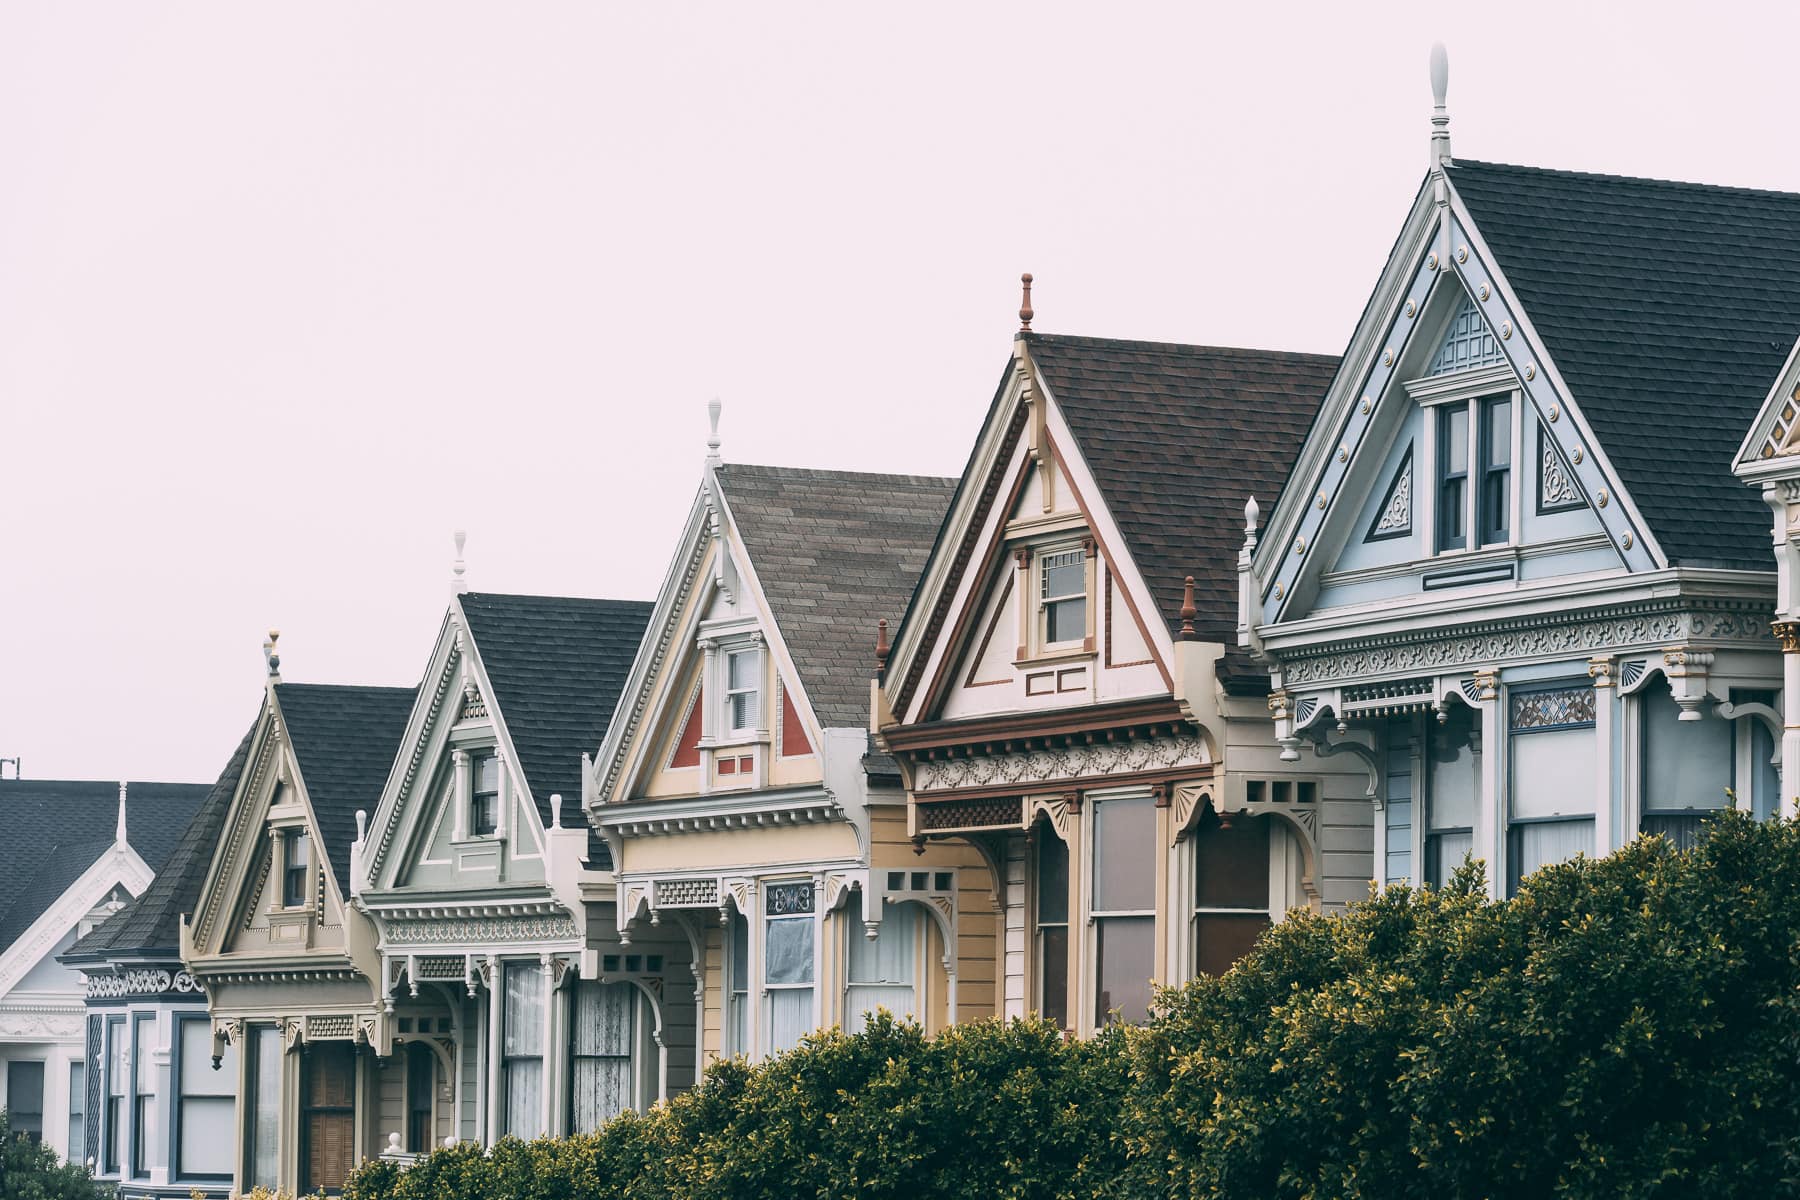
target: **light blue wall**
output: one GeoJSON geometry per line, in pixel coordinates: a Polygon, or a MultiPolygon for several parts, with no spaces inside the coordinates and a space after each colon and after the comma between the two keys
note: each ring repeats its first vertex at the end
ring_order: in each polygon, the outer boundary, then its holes
{"type": "Polygon", "coordinates": [[[1345,546],[1332,567],[1332,571],[1352,570],[1412,561],[1422,556],[1420,495],[1423,413],[1415,404],[1408,412],[1376,475],[1373,490],[1364,500],[1346,537],[1345,546]],[[1369,542],[1365,539],[1377,520],[1395,474],[1410,448],[1412,452],[1412,532],[1408,535],[1369,542]]]}

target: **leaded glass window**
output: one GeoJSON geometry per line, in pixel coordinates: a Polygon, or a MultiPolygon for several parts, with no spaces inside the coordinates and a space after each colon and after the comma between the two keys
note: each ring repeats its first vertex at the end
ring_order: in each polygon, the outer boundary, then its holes
{"type": "Polygon", "coordinates": [[[764,1028],[770,1053],[794,1048],[805,1034],[815,1028],[815,948],[816,922],[813,914],[814,892],[811,881],[766,884],[763,965],[764,1028]]]}

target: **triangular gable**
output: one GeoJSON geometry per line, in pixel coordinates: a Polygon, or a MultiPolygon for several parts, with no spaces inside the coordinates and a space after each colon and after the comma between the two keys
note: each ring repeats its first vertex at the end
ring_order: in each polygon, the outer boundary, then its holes
{"type": "Polygon", "coordinates": [[[1754,479],[1770,473],[1789,475],[1796,470],[1795,466],[1775,461],[1800,453],[1800,340],[1795,340],[1781,369],[1763,400],[1736,457],[1735,470],[1743,478],[1754,479]]]}
{"type": "Polygon", "coordinates": [[[69,939],[86,916],[119,888],[134,896],[141,895],[152,883],[152,871],[139,855],[128,845],[117,842],[93,859],[62,890],[54,902],[42,912],[8,945],[0,948],[0,995],[5,996],[69,939]]]}
{"type": "Polygon", "coordinates": [[[1021,340],[917,590],[884,677],[886,702],[895,717],[908,722],[1095,699],[1106,692],[1098,677],[1112,671],[1121,696],[1166,693],[1171,686],[1169,637],[1071,429],[1046,385],[1033,370],[1028,345],[1021,340]],[[1034,648],[1043,637],[1035,601],[1020,603],[1022,585],[1041,591],[1034,566],[1012,556],[1021,539],[1048,552],[1072,556],[1078,547],[1089,563],[1086,593],[1089,632],[1076,649],[1093,660],[1057,664],[1034,648]],[[1017,665],[1041,656],[1042,668],[1017,665]]]}
{"type": "MultiPolygon", "coordinates": [[[[1496,335],[1506,368],[1548,435],[1548,448],[1567,469],[1563,477],[1588,498],[1606,497],[1594,510],[1611,545],[1628,571],[1654,570],[1667,562],[1533,327],[1454,190],[1434,171],[1421,191],[1291,477],[1270,520],[1256,559],[1260,623],[1272,623],[1295,611],[1296,597],[1309,597],[1319,575],[1333,560],[1347,522],[1340,509],[1349,504],[1361,512],[1375,486],[1369,475],[1393,446],[1394,416],[1403,381],[1418,377],[1444,351],[1449,324],[1424,319],[1452,305],[1452,325],[1472,300],[1484,325],[1496,335]]],[[[1484,335],[1470,327],[1470,354],[1485,350],[1484,335]]]]}

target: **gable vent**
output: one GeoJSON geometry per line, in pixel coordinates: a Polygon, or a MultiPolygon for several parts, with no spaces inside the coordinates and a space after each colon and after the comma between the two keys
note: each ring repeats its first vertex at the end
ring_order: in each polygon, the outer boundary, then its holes
{"type": "Polygon", "coordinates": [[[1497,339],[1487,326],[1473,300],[1465,295],[1439,349],[1432,359],[1427,375],[1434,376],[1505,363],[1497,339]]]}

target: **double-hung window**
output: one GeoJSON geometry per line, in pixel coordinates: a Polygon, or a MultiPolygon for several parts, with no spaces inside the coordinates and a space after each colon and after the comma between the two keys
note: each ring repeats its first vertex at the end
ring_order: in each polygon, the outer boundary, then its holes
{"type": "Polygon", "coordinates": [[[274,1191],[278,1182],[278,1173],[282,1083],[283,1046],[280,1031],[271,1025],[256,1025],[249,1028],[249,1077],[247,1093],[252,1109],[249,1122],[250,1185],[274,1191]]]}
{"type": "Polygon", "coordinates": [[[1440,407],[1437,413],[1437,446],[1436,547],[1438,551],[1465,549],[1468,545],[1469,407],[1467,401],[1440,407]]]}
{"type": "Polygon", "coordinates": [[[500,803],[500,777],[499,760],[495,754],[476,755],[471,765],[471,801],[470,830],[476,836],[490,836],[497,833],[500,803]]]}
{"type": "Polygon", "coordinates": [[[572,1036],[570,1042],[570,1127],[573,1133],[590,1133],[607,1120],[634,1106],[632,1049],[635,1039],[638,991],[632,983],[581,981],[574,988],[572,1036]]]}
{"type": "Polygon", "coordinates": [[[121,1172],[126,1087],[130,1059],[124,1017],[108,1017],[106,1024],[106,1058],[102,1169],[104,1174],[115,1175],[121,1172]]]}
{"type": "Polygon", "coordinates": [[[1523,878],[1540,867],[1594,851],[1594,785],[1598,749],[1595,728],[1597,694],[1591,684],[1579,684],[1510,690],[1507,703],[1509,752],[1508,894],[1514,894],[1523,878]]]}
{"type": "Polygon", "coordinates": [[[1086,555],[1084,549],[1077,548],[1043,554],[1039,558],[1039,588],[1043,644],[1047,647],[1058,647],[1082,642],[1087,634],[1086,555]]]}
{"type": "Polygon", "coordinates": [[[730,650],[726,655],[725,715],[728,730],[734,734],[750,732],[757,727],[760,711],[760,678],[761,654],[757,648],[730,650]]]}
{"type": "Polygon", "coordinates": [[[750,990],[750,930],[748,920],[740,913],[733,911],[730,925],[730,954],[728,972],[727,1028],[729,1037],[728,1050],[734,1054],[748,1054],[751,1049],[749,1034],[750,990]]]}
{"type": "Polygon", "coordinates": [[[1477,507],[1479,543],[1484,546],[1507,543],[1510,533],[1512,424],[1510,395],[1485,398],[1479,402],[1481,420],[1478,450],[1481,476],[1477,507]]]}
{"type": "Polygon", "coordinates": [[[45,1072],[45,1063],[41,1061],[14,1060],[6,1066],[6,1111],[13,1136],[25,1135],[33,1143],[40,1141],[43,1133],[43,1107],[45,1072]]]}
{"type": "Polygon", "coordinates": [[[237,1072],[237,1049],[225,1044],[217,1068],[212,1063],[214,1042],[209,1022],[204,1018],[177,1018],[176,1022],[177,1050],[176,1149],[175,1178],[187,1180],[229,1180],[233,1172],[237,1072]]]}
{"type": "Polygon", "coordinates": [[[1037,836],[1036,887],[1036,928],[1037,1010],[1041,1017],[1063,1028],[1069,1028],[1068,981],[1069,945],[1069,879],[1070,857],[1067,844],[1047,827],[1041,827],[1037,836]]]}
{"type": "Polygon", "coordinates": [[[435,1055],[428,1045],[413,1041],[405,1046],[406,1083],[406,1148],[409,1153],[422,1153],[431,1150],[433,1141],[434,1093],[436,1077],[435,1055]]]}
{"type": "Polygon", "coordinates": [[[87,1108],[86,1085],[86,1069],[84,1061],[77,1060],[70,1063],[70,1083],[68,1114],[69,1118],[67,1144],[65,1157],[68,1161],[79,1164],[86,1159],[86,1114],[87,1108]]]}
{"type": "Polygon", "coordinates": [[[1727,805],[1726,789],[1732,786],[1734,745],[1732,724],[1705,711],[1699,720],[1681,720],[1681,709],[1666,686],[1656,685],[1642,695],[1642,833],[1666,835],[1680,849],[1690,848],[1698,841],[1706,821],[1727,805]]]}
{"type": "Polygon", "coordinates": [[[158,1139],[156,1115],[157,1090],[154,1075],[153,1045],[155,1034],[155,1014],[139,1013],[132,1017],[132,1063],[131,1174],[133,1178],[146,1178],[151,1168],[160,1162],[155,1148],[158,1139]]]}
{"type": "Polygon", "coordinates": [[[304,829],[287,829],[283,835],[284,864],[283,869],[282,903],[287,908],[305,907],[310,902],[312,857],[309,836],[304,829]]]}
{"type": "Polygon", "coordinates": [[[1437,410],[1436,548],[1439,552],[1507,543],[1510,536],[1512,443],[1512,400],[1509,394],[1441,405],[1437,410]],[[1471,492],[1471,466],[1475,477],[1471,492]]]}
{"type": "Polygon", "coordinates": [[[1428,725],[1426,752],[1425,809],[1422,879],[1431,886],[1442,887],[1473,848],[1473,827],[1478,786],[1477,767],[1473,744],[1473,713],[1461,705],[1450,708],[1442,725],[1428,725]]]}
{"type": "Polygon", "coordinates": [[[544,1134],[541,1096],[544,1083],[544,1061],[546,1002],[546,971],[540,962],[513,962],[504,965],[503,1058],[505,1132],[527,1139],[544,1134]]]}
{"type": "Polygon", "coordinates": [[[771,1053],[797,1047],[801,1038],[815,1027],[814,1007],[815,985],[815,939],[814,890],[811,881],[772,883],[765,886],[764,967],[764,991],[766,1046],[771,1053]]]}
{"type": "Polygon", "coordinates": [[[302,1057],[301,1156],[301,1191],[340,1191],[355,1161],[355,1047],[347,1041],[329,1041],[312,1044],[302,1057]]]}
{"type": "Polygon", "coordinates": [[[882,1007],[900,1018],[919,1017],[915,984],[921,930],[918,904],[905,902],[886,905],[874,939],[867,938],[863,918],[863,899],[859,892],[846,908],[847,967],[846,972],[846,1032],[855,1033],[866,1027],[867,1015],[882,1007]]]}
{"type": "Polygon", "coordinates": [[[1271,829],[1268,817],[1238,815],[1228,827],[1208,811],[1195,837],[1196,873],[1195,910],[1195,967],[1200,974],[1222,975],[1255,944],[1256,939],[1271,923],[1271,829]]]}
{"type": "Polygon", "coordinates": [[[1093,808],[1092,907],[1095,953],[1094,1022],[1104,1024],[1115,1011],[1124,1022],[1139,1023],[1148,1017],[1155,952],[1155,871],[1149,868],[1157,852],[1154,799],[1148,795],[1096,801],[1093,808]]]}

